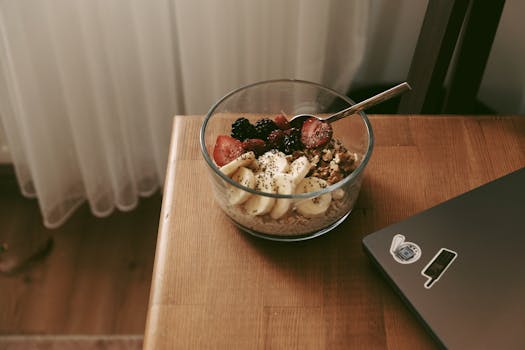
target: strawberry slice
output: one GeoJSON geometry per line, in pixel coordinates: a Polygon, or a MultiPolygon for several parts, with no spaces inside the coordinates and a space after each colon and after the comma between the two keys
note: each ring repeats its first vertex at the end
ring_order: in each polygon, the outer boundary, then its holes
{"type": "Polygon", "coordinates": [[[290,123],[289,122],[285,116],[281,114],[281,115],[276,116],[274,120],[275,124],[277,125],[279,129],[284,130],[290,129],[291,127],[290,123]]]}
{"type": "Polygon", "coordinates": [[[230,136],[226,135],[219,135],[216,141],[213,152],[213,157],[215,162],[218,166],[222,166],[230,162],[238,157],[244,153],[242,142],[230,136]]]}
{"type": "Polygon", "coordinates": [[[320,121],[317,118],[311,117],[304,122],[301,129],[301,141],[306,148],[316,148],[324,146],[331,140],[333,133],[332,128],[329,123],[320,121]]]}

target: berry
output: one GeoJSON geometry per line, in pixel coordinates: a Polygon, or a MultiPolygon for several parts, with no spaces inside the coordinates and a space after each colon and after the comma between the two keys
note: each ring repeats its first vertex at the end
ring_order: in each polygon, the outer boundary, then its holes
{"type": "Polygon", "coordinates": [[[271,132],[268,137],[268,146],[272,149],[281,149],[283,145],[283,141],[284,139],[285,133],[283,130],[277,129],[271,132]]]}
{"type": "Polygon", "coordinates": [[[282,149],[285,154],[291,154],[296,150],[300,150],[302,147],[301,136],[301,132],[297,129],[293,128],[286,131],[283,140],[283,145],[282,149]]]}
{"type": "Polygon", "coordinates": [[[275,117],[274,121],[278,128],[282,130],[286,130],[291,128],[291,126],[289,122],[285,116],[281,114],[275,117]]]}
{"type": "Polygon", "coordinates": [[[329,123],[320,121],[317,118],[311,117],[304,122],[301,129],[301,141],[306,148],[316,148],[321,147],[325,145],[331,140],[333,133],[332,128],[329,123]]]}
{"type": "Polygon", "coordinates": [[[304,118],[298,118],[291,121],[290,124],[292,128],[296,128],[300,130],[301,129],[304,122],[304,118]]]}
{"type": "Polygon", "coordinates": [[[216,141],[213,152],[213,157],[215,162],[218,166],[222,166],[230,162],[238,157],[244,153],[242,142],[232,137],[225,135],[219,135],[216,141]]]}
{"type": "Polygon", "coordinates": [[[257,134],[257,138],[263,139],[267,139],[268,135],[274,130],[278,129],[278,127],[274,121],[270,119],[266,118],[265,118],[258,120],[255,125],[255,127],[257,134]]]}
{"type": "Polygon", "coordinates": [[[242,141],[246,139],[253,138],[256,136],[256,131],[254,126],[250,123],[248,119],[241,117],[234,121],[231,128],[231,136],[236,139],[242,141]]]}
{"type": "Polygon", "coordinates": [[[256,156],[262,155],[266,150],[266,144],[264,140],[260,139],[248,139],[242,142],[242,144],[243,150],[247,152],[252,151],[254,152],[256,156]]]}
{"type": "Polygon", "coordinates": [[[283,132],[287,135],[292,135],[298,137],[300,140],[301,134],[301,129],[295,128],[291,128],[283,132]]]}

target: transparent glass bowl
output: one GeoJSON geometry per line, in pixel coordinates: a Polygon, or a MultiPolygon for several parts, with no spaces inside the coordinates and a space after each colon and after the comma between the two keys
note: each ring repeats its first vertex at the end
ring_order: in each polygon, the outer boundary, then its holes
{"type": "Polygon", "coordinates": [[[296,241],[308,239],[324,234],[339,225],[352,211],[360,190],[364,170],[371,156],[373,147],[373,135],[370,123],[364,111],[331,124],[334,138],[340,140],[345,147],[356,154],[358,158],[357,168],[349,175],[338,182],[315,192],[288,195],[260,192],[241,185],[222,173],[214,162],[212,155],[217,135],[231,135],[231,125],[237,118],[244,117],[253,122],[264,117],[273,119],[276,115],[285,114],[289,119],[293,116],[299,114],[328,115],[355,104],[349,98],[333,90],[315,83],[298,80],[270,80],[256,83],[234,90],[215,103],[208,112],[201,127],[200,134],[201,150],[211,177],[212,189],[216,202],[231,220],[241,229],[255,236],[267,239],[281,241],[296,241]],[[248,192],[252,196],[260,196],[276,199],[287,199],[291,203],[289,212],[279,219],[273,219],[268,214],[257,216],[248,214],[241,205],[232,205],[229,200],[229,193],[232,188],[248,192]],[[300,214],[295,208],[303,201],[308,201],[327,194],[332,197],[328,210],[322,215],[307,217],[300,214]]]}

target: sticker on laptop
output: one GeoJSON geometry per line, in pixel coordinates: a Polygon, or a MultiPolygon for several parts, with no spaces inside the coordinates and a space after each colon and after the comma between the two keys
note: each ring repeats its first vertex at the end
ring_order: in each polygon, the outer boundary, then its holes
{"type": "Polygon", "coordinates": [[[424,285],[428,289],[432,287],[442,276],[456,258],[458,254],[450,249],[441,248],[438,252],[423,269],[420,273],[428,279],[424,285]]]}
{"type": "Polygon", "coordinates": [[[394,259],[399,263],[404,264],[408,264],[416,262],[421,256],[421,250],[419,246],[413,242],[409,242],[405,241],[406,237],[400,234],[396,234],[393,238],[391,243],[390,252],[394,259]]]}

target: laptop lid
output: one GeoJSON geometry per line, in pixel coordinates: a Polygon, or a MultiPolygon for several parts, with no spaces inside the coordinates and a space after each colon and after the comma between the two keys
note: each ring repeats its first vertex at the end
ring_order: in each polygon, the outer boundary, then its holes
{"type": "Polygon", "coordinates": [[[365,250],[393,284],[403,298],[443,346],[453,349],[525,349],[525,167],[514,172],[369,235],[362,240],[365,250]]]}

